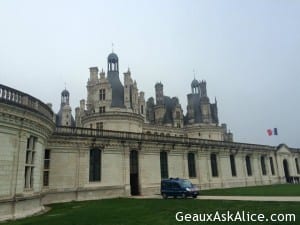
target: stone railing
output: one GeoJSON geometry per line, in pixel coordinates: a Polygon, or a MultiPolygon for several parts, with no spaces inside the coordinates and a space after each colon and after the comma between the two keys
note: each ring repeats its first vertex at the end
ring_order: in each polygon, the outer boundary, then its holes
{"type": "Polygon", "coordinates": [[[92,137],[96,137],[109,138],[121,140],[133,140],[142,142],[143,141],[152,141],[164,143],[180,144],[184,144],[188,146],[194,145],[207,146],[214,148],[214,147],[219,148],[241,149],[254,150],[275,150],[275,147],[266,145],[262,145],[243,143],[234,142],[230,142],[211,140],[200,139],[184,137],[185,136],[164,136],[153,134],[140,133],[126,132],[107,130],[92,129],[88,128],[72,127],[65,127],[61,126],[56,128],[54,135],[71,136],[92,137]]]}
{"type": "Polygon", "coordinates": [[[12,104],[20,106],[33,111],[37,112],[50,119],[51,120],[53,120],[53,112],[49,106],[37,99],[27,94],[12,88],[8,87],[4,85],[0,84],[0,102],[4,102],[8,104],[12,104]]]}

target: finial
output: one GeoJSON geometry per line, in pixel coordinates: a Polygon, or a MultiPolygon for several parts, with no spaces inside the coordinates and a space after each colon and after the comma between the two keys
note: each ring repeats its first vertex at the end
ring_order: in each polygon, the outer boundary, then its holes
{"type": "Polygon", "coordinates": [[[195,79],[195,69],[193,69],[194,81],[195,79]]]}
{"type": "Polygon", "coordinates": [[[114,46],[114,43],[112,43],[112,53],[114,52],[114,48],[113,50],[114,46]]]}
{"type": "Polygon", "coordinates": [[[65,89],[66,91],[66,82],[64,82],[65,89]]]}

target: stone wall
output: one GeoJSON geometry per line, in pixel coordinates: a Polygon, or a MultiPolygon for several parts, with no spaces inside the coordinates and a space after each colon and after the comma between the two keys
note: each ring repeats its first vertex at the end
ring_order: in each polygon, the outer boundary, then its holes
{"type": "Polygon", "coordinates": [[[43,209],[41,202],[42,176],[44,151],[48,139],[54,130],[53,113],[49,107],[35,98],[31,96],[0,84],[0,177],[0,220],[23,217],[34,213],[43,209]],[[31,146],[29,143],[30,139],[33,141],[31,146]],[[24,181],[27,177],[27,183],[24,181]]]}

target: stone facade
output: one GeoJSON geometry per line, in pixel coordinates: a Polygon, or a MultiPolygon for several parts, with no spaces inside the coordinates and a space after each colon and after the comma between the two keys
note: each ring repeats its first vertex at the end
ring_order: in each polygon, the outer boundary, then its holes
{"type": "Polygon", "coordinates": [[[63,91],[60,111],[55,115],[49,106],[29,95],[0,84],[0,220],[24,217],[42,210],[45,204],[57,202],[76,201],[135,195],[146,195],[159,194],[160,180],[166,177],[176,177],[187,178],[202,189],[237,187],[291,182],[299,182],[300,171],[299,167],[300,151],[282,144],[277,147],[233,142],[232,134],[228,132],[225,124],[219,125],[216,100],[212,105],[207,97],[206,82],[192,81],[192,93],[188,95],[187,113],[185,116],[177,98],[164,96],[162,83],[156,84],[156,103],[152,97],[145,103],[144,92],[138,92],[137,83],[133,81],[129,69],[124,75],[124,86],[119,79],[119,60],[117,54],[113,53],[108,56],[108,71],[106,76],[103,70],[99,73],[96,67],[90,68],[90,77],[87,84],[87,100],[81,100],[76,112],[75,121],[72,117],[68,90],[63,91]]]}

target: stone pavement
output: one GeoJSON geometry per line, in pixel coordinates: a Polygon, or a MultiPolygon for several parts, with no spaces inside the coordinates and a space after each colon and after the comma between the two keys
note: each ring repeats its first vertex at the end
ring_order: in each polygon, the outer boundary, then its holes
{"type": "MultiPolygon", "coordinates": [[[[201,195],[197,197],[197,200],[229,200],[248,201],[264,201],[289,202],[300,202],[300,196],[207,196],[201,195]]],[[[161,196],[157,194],[158,195],[144,196],[132,196],[129,198],[144,199],[158,199],[162,198],[161,196]]]]}

